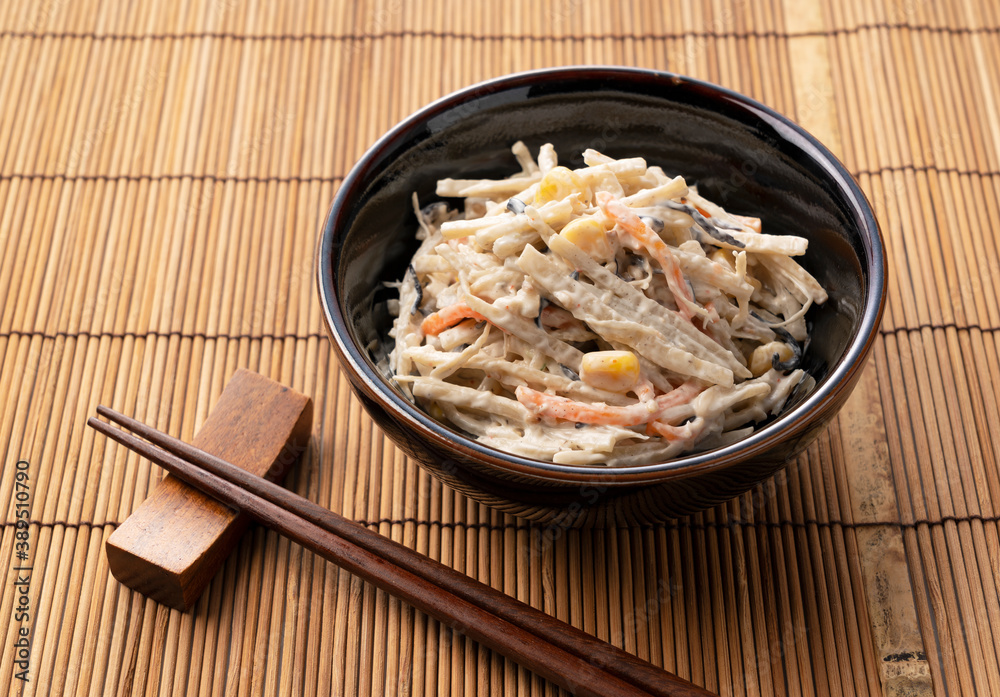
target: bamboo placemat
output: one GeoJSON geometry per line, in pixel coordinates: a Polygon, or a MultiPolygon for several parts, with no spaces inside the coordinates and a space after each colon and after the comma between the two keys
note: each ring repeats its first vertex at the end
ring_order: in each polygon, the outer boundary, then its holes
{"type": "Polygon", "coordinates": [[[311,449],[288,484],[301,493],[717,692],[737,695],[1000,694],[1000,538],[994,498],[1000,499],[998,463],[1000,152],[1000,8],[989,0],[611,2],[602,0],[265,3],[233,0],[144,3],[8,2],[0,13],[0,373],[4,587],[0,615],[8,626],[0,653],[0,689],[26,694],[554,694],[552,687],[271,533],[253,528],[192,613],[173,612],[121,587],[109,574],[102,543],[159,480],[161,472],[84,428],[100,402],[190,440],[236,367],[255,369],[314,397],[318,408],[311,449]],[[651,527],[558,533],[497,514],[437,484],[387,442],[354,401],[324,338],[312,277],[313,244],[332,196],[350,165],[385,129],[435,97],[482,79],[528,68],[581,63],[625,64],[672,70],[741,90],[799,121],[840,156],[870,196],[888,240],[891,271],[886,319],[863,383],[834,424],[803,456],[749,495],[700,515],[651,527]],[[26,628],[31,649],[23,673],[17,641],[26,628]],[[17,525],[18,510],[26,510],[27,540],[17,525]]]}

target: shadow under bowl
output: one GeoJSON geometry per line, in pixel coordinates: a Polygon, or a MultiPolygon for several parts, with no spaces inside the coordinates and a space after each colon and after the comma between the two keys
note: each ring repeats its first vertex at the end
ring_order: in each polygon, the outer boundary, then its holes
{"type": "Polygon", "coordinates": [[[854,387],[877,334],[885,300],[886,257],[877,222],[863,194],[846,169],[818,141],[788,119],[749,98],[703,82],[662,72],[612,67],[581,67],[533,71],[484,82],[442,98],[397,125],[370,149],[343,180],[323,229],[317,251],[317,281],[328,332],[342,367],[360,401],[377,424],[403,450],[447,484],[490,507],[554,526],[646,524],[699,511],[738,495],[763,480],[804,449],[834,417],[854,387]],[[780,415],[737,444],[668,461],[628,467],[570,466],[518,457],[483,445],[427,415],[404,396],[391,379],[386,358],[392,345],[384,282],[401,278],[417,245],[411,198],[416,191],[421,207],[436,200],[436,180],[443,178],[505,177],[519,169],[509,147],[520,139],[534,152],[547,141],[555,146],[562,165],[583,166],[581,152],[590,147],[614,157],[641,157],[697,184],[701,193],[732,212],[761,216],[766,231],[799,235],[809,239],[809,251],[800,263],[829,291],[829,302],[810,310],[811,338],[804,364],[818,381],[812,393],[797,396],[780,415]]]}

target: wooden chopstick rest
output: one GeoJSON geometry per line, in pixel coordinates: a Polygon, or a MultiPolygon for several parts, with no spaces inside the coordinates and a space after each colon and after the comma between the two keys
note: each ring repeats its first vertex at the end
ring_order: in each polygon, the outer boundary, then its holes
{"type": "MultiPolygon", "coordinates": [[[[250,520],[169,474],[161,482],[146,501],[115,530],[105,544],[111,573],[123,584],[173,608],[186,610],[192,607],[235,546],[250,520]]],[[[313,408],[311,399],[261,375],[242,369],[234,374],[208,418],[193,440],[196,446],[256,475],[279,481],[307,446],[311,431],[313,408]]]]}

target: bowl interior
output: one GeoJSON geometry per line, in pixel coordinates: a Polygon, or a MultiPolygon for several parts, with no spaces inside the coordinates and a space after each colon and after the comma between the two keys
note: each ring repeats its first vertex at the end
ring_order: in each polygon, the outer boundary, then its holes
{"type": "Polygon", "coordinates": [[[319,280],[324,293],[332,291],[350,337],[363,362],[387,379],[377,380],[380,389],[402,398],[389,381],[386,356],[392,345],[387,333],[392,321],[384,302],[395,294],[382,288],[383,281],[400,279],[417,244],[411,198],[415,191],[422,206],[439,199],[434,192],[438,178],[506,177],[519,169],[509,147],[522,139],[534,153],[542,143],[553,142],[563,165],[582,166],[581,151],[591,147],[614,157],[641,156],[672,174],[681,174],[707,196],[732,212],[760,216],[766,231],[799,235],[809,239],[809,250],[802,263],[830,293],[829,303],[809,311],[813,340],[806,353],[806,365],[819,382],[817,393],[845,362],[858,359],[856,340],[865,315],[872,322],[871,274],[882,258],[878,243],[858,231],[875,229],[867,204],[847,173],[819,144],[783,118],[742,97],[699,82],[648,71],[606,70],[560,70],[558,78],[538,73],[498,81],[442,99],[403,123],[376,144],[346,179],[333,206],[320,251],[332,277],[319,280]]]}

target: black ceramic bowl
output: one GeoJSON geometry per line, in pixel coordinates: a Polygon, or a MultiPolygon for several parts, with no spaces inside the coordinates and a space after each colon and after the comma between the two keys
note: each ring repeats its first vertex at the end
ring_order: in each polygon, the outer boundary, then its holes
{"type": "Polygon", "coordinates": [[[706,83],[666,73],[613,67],[577,67],[536,71],[491,80],[440,99],[397,125],[368,151],[345,178],[322,231],[317,258],[318,285],[330,337],[344,371],[369,414],[398,446],[447,484],[488,505],[513,514],[558,525],[640,523],[694,512],[738,495],[772,474],[813,440],[841,407],[856,383],[875,337],[884,307],[886,263],[882,239],[869,204],[849,173],[819,142],[788,119],[746,97],[706,83]],[[809,251],[801,262],[828,289],[830,300],[807,315],[813,327],[806,363],[818,380],[817,389],[788,406],[782,415],[739,443],[721,449],[643,466],[610,468],[560,465],[511,455],[480,444],[428,416],[395,388],[386,366],[391,321],[381,283],[400,278],[416,246],[411,196],[415,191],[422,206],[434,200],[438,178],[501,177],[518,170],[509,146],[521,139],[535,152],[542,143],[553,142],[563,164],[581,166],[581,152],[590,146],[612,156],[638,156],[697,183],[701,192],[732,211],[759,214],[767,231],[783,231],[809,238],[809,251]]]}

